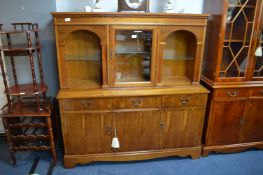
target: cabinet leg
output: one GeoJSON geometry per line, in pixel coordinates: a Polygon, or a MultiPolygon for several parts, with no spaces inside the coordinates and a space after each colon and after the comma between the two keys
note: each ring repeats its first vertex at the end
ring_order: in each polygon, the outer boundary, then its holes
{"type": "Polygon", "coordinates": [[[10,155],[13,166],[16,166],[17,165],[16,162],[14,147],[11,135],[11,131],[8,125],[8,119],[6,118],[2,118],[3,123],[5,130],[8,143],[8,147],[10,152],[10,155]]]}
{"type": "Polygon", "coordinates": [[[201,152],[199,153],[195,153],[191,155],[191,158],[194,159],[199,159],[201,156],[201,152]]]}
{"type": "Polygon", "coordinates": [[[57,161],[57,157],[55,147],[53,134],[51,121],[50,117],[47,117],[48,129],[50,140],[50,151],[53,158],[54,163],[55,165],[57,161]]]}

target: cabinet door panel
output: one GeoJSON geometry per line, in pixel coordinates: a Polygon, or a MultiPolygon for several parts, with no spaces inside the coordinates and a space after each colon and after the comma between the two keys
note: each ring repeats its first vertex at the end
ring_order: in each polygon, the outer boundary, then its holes
{"type": "Polygon", "coordinates": [[[154,150],[158,148],[158,134],[159,118],[160,112],[158,111],[146,111],[142,112],[119,112],[113,113],[113,119],[114,125],[117,131],[117,136],[119,140],[120,144],[120,149],[117,150],[121,152],[130,151],[137,151],[150,150],[154,150]]]}
{"type": "Polygon", "coordinates": [[[222,102],[215,102],[213,107],[212,114],[210,120],[211,121],[209,125],[210,125],[207,141],[208,146],[218,145],[235,144],[239,142],[239,136],[242,118],[243,116],[243,112],[245,108],[245,101],[224,101],[222,102]]]}
{"type": "Polygon", "coordinates": [[[162,115],[161,120],[160,143],[160,148],[163,149],[167,149],[183,147],[191,147],[200,146],[201,144],[201,139],[203,123],[204,115],[204,109],[202,108],[183,108],[179,109],[175,109],[165,110],[162,115]]]}
{"type": "Polygon", "coordinates": [[[62,123],[65,148],[65,153],[69,155],[91,154],[92,153],[107,153],[111,152],[111,133],[107,133],[108,127],[112,126],[111,125],[111,113],[95,113],[91,114],[62,114],[62,123]]]}
{"type": "Polygon", "coordinates": [[[244,125],[242,129],[242,142],[250,142],[263,141],[263,109],[262,111],[263,103],[263,99],[259,100],[252,100],[248,102],[246,114],[245,115],[246,119],[244,123],[244,125]]]}

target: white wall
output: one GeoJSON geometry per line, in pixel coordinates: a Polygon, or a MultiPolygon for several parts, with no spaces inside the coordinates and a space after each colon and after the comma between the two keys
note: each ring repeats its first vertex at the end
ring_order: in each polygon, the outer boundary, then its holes
{"type": "MultiPolygon", "coordinates": [[[[0,108],[1,108],[5,105],[7,100],[6,101],[6,97],[3,92],[4,90],[4,85],[2,77],[2,73],[0,69],[0,108]]],[[[3,133],[4,131],[4,130],[1,119],[0,120],[0,133],[3,133]]],[[[1,46],[1,37],[0,39],[0,48],[1,46]]],[[[0,111],[0,115],[1,113],[3,111],[0,111]]],[[[0,54],[2,54],[1,51],[0,54]]]]}
{"type": "MultiPolygon", "coordinates": [[[[84,12],[85,8],[84,7],[88,5],[93,7],[94,3],[94,0],[83,0],[79,1],[73,0],[56,0],[57,11],[62,12],[84,12]]],[[[203,5],[203,1],[205,0],[174,0],[175,4],[175,10],[181,9],[185,9],[185,13],[202,13],[203,5]]],[[[101,0],[102,2],[102,7],[104,12],[117,12],[118,0],[101,0]]],[[[167,0],[150,0],[150,12],[163,12],[164,7],[167,0]]]]}

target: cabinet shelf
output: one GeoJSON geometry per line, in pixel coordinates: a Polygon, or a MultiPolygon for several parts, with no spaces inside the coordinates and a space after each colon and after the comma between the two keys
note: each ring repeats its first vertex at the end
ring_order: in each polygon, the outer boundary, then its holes
{"type": "Polygon", "coordinates": [[[116,54],[151,54],[148,52],[116,52],[116,54]]]}
{"type": "Polygon", "coordinates": [[[42,31],[39,29],[34,29],[32,30],[16,30],[4,31],[0,31],[0,34],[13,34],[28,33],[33,33],[42,31]]]}
{"type": "Polygon", "coordinates": [[[0,47],[0,51],[3,51],[5,56],[28,56],[30,51],[32,52],[36,52],[35,51],[40,49],[42,47],[40,46],[34,46],[28,47],[25,45],[15,45],[17,46],[12,46],[12,48],[10,48],[6,46],[0,47]]]}
{"type": "Polygon", "coordinates": [[[50,147],[48,146],[15,146],[14,149],[16,151],[20,150],[21,151],[26,151],[30,150],[39,151],[50,150],[50,147]]]}
{"type": "MultiPolygon", "coordinates": [[[[12,109],[10,113],[7,108],[8,107],[3,108],[3,113],[4,117],[8,117],[6,118],[13,117],[46,117],[50,116],[50,111],[46,109],[41,110],[43,111],[38,111],[37,108],[36,104],[33,105],[33,103],[24,103],[22,104],[23,106],[18,102],[13,102],[12,109]]],[[[48,101],[47,104],[49,104],[48,101]]]]}
{"type": "Polygon", "coordinates": [[[48,89],[49,88],[45,85],[38,84],[37,87],[37,91],[34,91],[34,87],[33,84],[22,84],[24,85],[13,86],[9,87],[9,92],[5,92],[6,94],[14,96],[29,96],[38,95],[38,94],[46,92],[48,89]]]}

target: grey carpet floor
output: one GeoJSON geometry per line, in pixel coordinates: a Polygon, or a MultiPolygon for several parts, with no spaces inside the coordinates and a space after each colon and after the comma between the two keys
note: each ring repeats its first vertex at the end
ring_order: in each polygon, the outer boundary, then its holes
{"type": "MultiPolygon", "coordinates": [[[[202,157],[201,159],[193,160],[189,158],[181,158],[175,157],[162,159],[158,159],[147,161],[114,163],[108,162],[98,163],[94,163],[86,165],[79,165],[72,169],[63,169],[62,155],[59,151],[59,162],[53,171],[53,175],[263,175],[263,150],[251,150],[240,153],[230,154],[212,154],[207,157],[202,157]]],[[[37,166],[35,173],[42,175],[46,175],[51,159],[49,152],[17,152],[17,167],[12,167],[9,162],[9,154],[6,143],[0,143],[0,175],[27,175],[30,170],[32,163],[36,157],[40,156],[40,161],[37,166]]]]}

